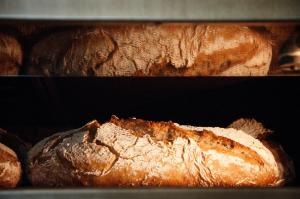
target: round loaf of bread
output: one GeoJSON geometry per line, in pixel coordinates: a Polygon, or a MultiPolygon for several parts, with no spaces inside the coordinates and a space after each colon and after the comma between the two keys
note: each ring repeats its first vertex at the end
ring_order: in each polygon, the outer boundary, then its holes
{"type": "Polygon", "coordinates": [[[19,182],[21,178],[21,165],[15,152],[6,146],[4,144],[0,143],[0,187],[9,188],[17,187],[16,186],[19,182]]]}
{"type": "Polygon", "coordinates": [[[23,54],[22,49],[20,44],[16,38],[10,35],[2,33],[0,33],[0,75],[18,75],[20,66],[22,65],[23,54]]]}
{"type": "Polygon", "coordinates": [[[54,75],[63,76],[69,75],[82,76],[204,76],[209,75],[232,76],[250,76],[267,75],[272,55],[272,46],[268,40],[257,32],[246,27],[229,25],[207,25],[192,23],[187,23],[177,24],[171,23],[155,24],[149,23],[147,24],[124,24],[102,25],[91,28],[82,28],[77,30],[55,33],[39,41],[32,49],[30,60],[29,74],[50,76],[54,75]]]}
{"type": "Polygon", "coordinates": [[[226,129],[220,128],[207,128],[187,126],[183,126],[170,122],[153,122],[136,119],[123,120],[113,117],[110,121],[101,125],[94,121],[81,128],[63,133],[58,133],[41,141],[31,149],[28,156],[29,170],[29,177],[33,185],[40,186],[130,186],[136,187],[141,186],[198,187],[208,187],[223,186],[227,187],[240,186],[277,186],[285,183],[285,177],[283,169],[270,150],[258,140],[242,131],[231,128],[226,129]]]}

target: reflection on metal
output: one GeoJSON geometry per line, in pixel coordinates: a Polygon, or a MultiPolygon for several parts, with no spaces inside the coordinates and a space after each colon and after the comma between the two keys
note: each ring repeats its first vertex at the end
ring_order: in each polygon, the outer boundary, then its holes
{"type": "Polygon", "coordinates": [[[292,36],[285,44],[280,53],[279,61],[280,65],[277,70],[288,73],[288,72],[293,73],[297,72],[298,74],[300,71],[300,32],[298,32],[298,33],[292,36]]]}
{"type": "Polygon", "coordinates": [[[41,20],[45,19],[50,20],[136,20],[159,20],[181,21],[185,20],[220,21],[255,21],[294,20],[300,20],[300,0],[208,0],[0,0],[0,18],[5,19],[16,19],[41,20]]]}

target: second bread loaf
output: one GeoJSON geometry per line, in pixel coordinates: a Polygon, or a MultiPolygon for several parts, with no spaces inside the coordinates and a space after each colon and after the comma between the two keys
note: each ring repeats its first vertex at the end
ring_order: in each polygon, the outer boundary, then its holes
{"type": "Polygon", "coordinates": [[[230,25],[204,25],[192,23],[182,24],[162,23],[164,24],[125,24],[103,25],[91,28],[82,28],[77,30],[55,33],[39,41],[33,48],[31,55],[31,61],[29,70],[29,74],[52,76],[59,75],[64,76],[68,75],[89,76],[204,76],[209,75],[232,76],[237,76],[266,75],[268,72],[272,55],[272,46],[268,40],[257,32],[246,27],[230,25]]]}

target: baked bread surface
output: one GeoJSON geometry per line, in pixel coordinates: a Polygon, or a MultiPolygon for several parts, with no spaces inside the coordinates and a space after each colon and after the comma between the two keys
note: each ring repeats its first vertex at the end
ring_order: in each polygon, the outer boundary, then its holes
{"type": "Polygon", "coordinates": [[[230,128],[220,128],[183,126],[172,122],[154,122],[135,119],[129,119],[125,120],[114,117],[109,121],[101,125],[94,121],[79,129],[56,134],[43,140],[33,147],[29,153],[29,177],[33,185],[40,186],[120,186],[128,187],[151,186],[194,187],[210,187],[223,186],[227,187],[240,186],[277,186],[283,184],[285,180],[284,172],[272,153],[263,143],[242,131],[230,128]]]}
{"type": "Polygon", "coordinates": [[[100,25],[96,27],[86,28],[55,33],[41,40],[34,45],[31,55],[28,73],[33,75],[60,76],[72,75],[73,76],[204,76],[209,75],[234,76],[267,75],[272,57],[272,47],[268,39],[257,32],[246,27],[230,25],[207,25],[192,23],[184,23],[180,24],[172,23],[155,24],[150,23],[146,24],[126,24],[100,25]]]}
{"type": "Polygon", "coordinates": [[[21,178],[21,165],[15,152],[4,144],[0,143],[0,187],[5,188],[12,188],[16,187],[19,182],[21,178]]]}

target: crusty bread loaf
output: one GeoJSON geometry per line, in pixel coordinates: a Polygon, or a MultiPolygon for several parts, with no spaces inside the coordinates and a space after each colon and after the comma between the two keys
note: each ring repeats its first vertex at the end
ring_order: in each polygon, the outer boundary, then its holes
{"type": "Polygon", "coordinates": [[[16,38],[10,35],[2,33],[0,33],[0,75],[17,75],[19,72],[19,67],[21,66],[23,57],[22,49],[20,44],[16,38]]]}
{"type": "Polygon", "coordinates": [[[251,30],[246,27],[229,25],[203,25],[190,23],[174,24],[170,23],[156,24],[151,24],[125,24],[105,25],[89,28],[82,28],[76,31],[66,31],[53,34],[39,41],[33,48],[31,55],[31,61],[28,73],[35,75],[45,75],[49,76],[53,75],[106,76],[196,76],[213,75],[230,76],[267,75],[272,55],[272,47],[268,40],[255,31],[251,30]]]}
{"type": "MultiPolygon", "coordinates": [[[[27,154],[30,147],[31,149],[31,145],[27,143],[16,135],[12,133],[0,128],[0,142],[8,148],[9,148],[9,151],[13,151],[13,153],[11,153],[12,158],[9,159],[3,162],[2,167],[3,171],[2,175],[6,177],[7,179],[11,179],[11,184],[7,185],[6,181],[1,184],[0,187],[5,185],[6,182],[6,187],[13,187],[17,185],[20,186],[24,185],[29,182],[28,181],[26,177],[25,172],[21,172],[26,168],[27,162],[27,154]],[[4,170],[4,165],[5,166],[9,167],[9,171],[6,167],[4,170]]],[[[1,174],[1,170],[0,168],[0,172],[1,174]]]]}
{"type": "Polygon", "coordinates": [[[40,186],[164,186],[197,187],[228,186],[275,186],[282,185],[285,181],[284,170],[279,165],[271,151],[258,140],[240,130],[219,128],[209,128],[185,126],[170,122],[153,122],[136,119],[123,120],[113,117],[110,121],[101,125],[95,120],[81,128],[63,133],[58,133],[41,141],[31,149],[28,156],[29,170],[29,177],[33,185],[40,186]]]}
{"type": "Polygon", "coordinates": [[[6,146],[4,144],[0,143],[0,187],[11,188],[15,187],[19,182],[21,178],[21,165],[15,152],[6,146]]]}
{"type": "Polygon", "coordinates": [[[15,187],[21,183],[22,175],[22,168],[21,170],[22,164],[21,165],[23,159],[24,161],[27,155],[24,154],[27,153],[29,146],[19,138],[16,135],[9,133],[3,129],[0,128],[0,187],[11,188],[15,187]]]}

